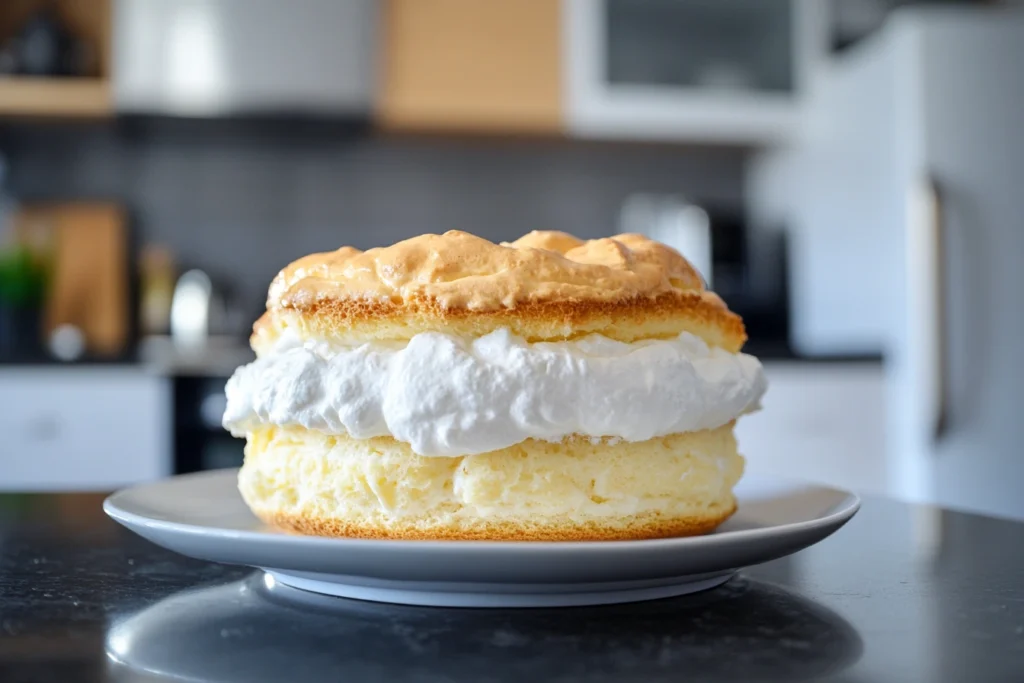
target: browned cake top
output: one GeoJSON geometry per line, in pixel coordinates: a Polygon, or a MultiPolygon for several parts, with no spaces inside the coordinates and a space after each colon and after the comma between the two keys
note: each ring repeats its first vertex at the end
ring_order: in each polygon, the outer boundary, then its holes
{"type": "Polygon", "coordinates": [[[680,255],[669,247],[639,235],[628,235],[585,241],[561,232],[532,232],[510,244],[496,244],[461,231],[450,231],[442,235],[422,235],[390,246],[364,251],[345,246],[336,251],[309,255],[292,263],[278,274],[269,291],[268,308],[279,306],[301,307],[327,300],[357,300],[396,303],[428,299],[444,308],[483,311],[513,308],[522,303],[562,301],[618,302],[676,291],[701,291],[703,287],[698,272],[680,255]]]}
{"type": "Polygon", "coordinates": [[[386,247],[363,251],[350,247],[307,256],[288,265],[275,278],[268,292],[267,313],[256,325],[252,343],[258,352],[268,347],[286,326],[302,336],[326,337],[346,343],[406,339],[422,331],[441,331],[477,337],[501,326],[531,341],[554,340],[596,333],[623,341],[679,335],[682,330],[696,333],[712,345],[737,351],[746,339],[742,323],[713,292],[705,291],[700,275],[687,260],[672,248],[640,235],[628,234],[586,241],[561,232],[534,231],[508,244],[497,244],[458,230],[439,235],[423,235],[386,247]]]}

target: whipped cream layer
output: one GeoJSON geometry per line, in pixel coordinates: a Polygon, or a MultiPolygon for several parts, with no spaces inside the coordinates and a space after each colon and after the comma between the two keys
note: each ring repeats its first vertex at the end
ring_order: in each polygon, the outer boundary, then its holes
{"type": "Polygon", "coordinates": [[[673,339],[624,343],[596,335],[573,341],[529,343],[502,328],[480,338],[462,339],[435,332],[422,333],[401,344],[371,343],[352,348],[282,336],[268,353],[236,371],[226,386],[227,406],[222,424],[237,437],[262,425],[300,426],[321,432],[363,438],[389,436],[409,444],[415,453],[428,456],[462,456],[506,448],[530,438],[557,441],[574,434],[641,441],[673,433],[715,428],[757,408],[767,385],[760,362],[752,356],[708,347],[700,338],[686,332],[673,339]]]}

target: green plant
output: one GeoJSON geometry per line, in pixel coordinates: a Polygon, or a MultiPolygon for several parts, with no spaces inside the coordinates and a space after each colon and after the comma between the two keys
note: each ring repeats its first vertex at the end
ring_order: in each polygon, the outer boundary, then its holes
{"type": "Polygon", "coordinates": [[[49,278],[49,269],[45,261],[30,248],[23,246],[13,246],[0,251],[0,304],[21,308],[42,306],[46,295],[49,278]]]}

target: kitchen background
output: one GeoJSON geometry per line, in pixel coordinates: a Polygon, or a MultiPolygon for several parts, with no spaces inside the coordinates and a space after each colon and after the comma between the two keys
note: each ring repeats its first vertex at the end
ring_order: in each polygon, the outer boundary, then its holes
{"type": "Polygon", "coordinates": [[[0,223],[0,487],[11,490],[106,489],[174,473],[239,464],[242,444],[220,430],[224,381],[236,365],[252,357],[244,340],[275,272],[295,257],[348,244],[367,249],[425,232],[463,229],[497,241],[535,229],[561,229],[585,237],[640,231],[680,248],[749,325],[748,351],[763,357],[772,386],[762,412],[741,421],[740,439],[750,467],[898,497],[1024,518],[1024,501],[1012,487],[1024,477],[1022,422],[1013,414],[1016,387],[1024,385],[1019,265],[1024,249],[1020,187],[1024,179],[1024,19],[1017,3],[865,0],[413,0],[7,0],[0,8],[0,223]]]}

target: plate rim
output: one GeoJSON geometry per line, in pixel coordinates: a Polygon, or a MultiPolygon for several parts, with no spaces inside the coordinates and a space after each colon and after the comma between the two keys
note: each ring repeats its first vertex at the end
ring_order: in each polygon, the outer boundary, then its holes
{"type": "Polygon", "coordinates": [[[742,529],[704,535],[630,540],[588,541],[513,541],[369,539],[269,533],[265,531],[235,530],[222,527],[156,519],[125,509],[120,500],[142,489],[185,479],[220,478],[237,478],[238,467],[182,474],[121,489],[104,498],[102,509],[111,519],[131,529],[135,527],[196,537],[208,537],[212,534],[233,540],[287,545],[295,543],[326,548],[354,547],[370,550],[397,548],[440,551],[456,549],[464,550],[485,549],[489,552],[520,552],[524,550],[557,553],[571,549],[575,552],[585,549],[603,550],[673,547],[680,545],[715,545],[726,541],[741,542],[779,533],[793,534],[825,528],[839,528],[850,520],[860,509],[862,501],[857,494],[846,489],[762,473],[748,476],[833,491],[844,495],[844,500],[828,514],[810,519],[758,528],[742,529]]]}

